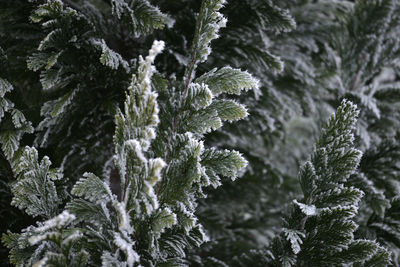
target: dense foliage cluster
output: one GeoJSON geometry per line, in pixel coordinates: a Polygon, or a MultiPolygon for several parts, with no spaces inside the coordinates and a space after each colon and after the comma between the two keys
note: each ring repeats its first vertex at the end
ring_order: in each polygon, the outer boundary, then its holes
{"type": "Polygon", "coordinates": [[[400,266],[400,0],[192,0],[1,0],[0,7],[0,153],[1,224],[2,240],[0,265],[37,266],[400,266]]]}

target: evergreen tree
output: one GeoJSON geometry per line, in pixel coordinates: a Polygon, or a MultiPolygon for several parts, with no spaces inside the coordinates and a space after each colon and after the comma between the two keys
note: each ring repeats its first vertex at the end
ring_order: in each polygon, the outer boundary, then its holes
{"type": "Polygon", "coordinates": [[[0,7],[0,152],[2,237],[1,264],[24,266],[400,266],[399,176],[400,172],[400,63],[400,0],[286,0],[204,0],[200,1],[100,0],[1,0],[0,7]]]}

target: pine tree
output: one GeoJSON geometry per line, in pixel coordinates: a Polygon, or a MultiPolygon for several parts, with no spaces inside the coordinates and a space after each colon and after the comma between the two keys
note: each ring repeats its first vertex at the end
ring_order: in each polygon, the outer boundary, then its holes
{"type": "Polygon", "coordinates": [[[3,0],[0,4],[0,94],[1,193],[2,265],[9,263],[22,266],[400,266],[399,175],[400,171],[399,110],[400,0],[317,1],[305,0],[204,0],[200,1],[100,0],[3,0]]]}

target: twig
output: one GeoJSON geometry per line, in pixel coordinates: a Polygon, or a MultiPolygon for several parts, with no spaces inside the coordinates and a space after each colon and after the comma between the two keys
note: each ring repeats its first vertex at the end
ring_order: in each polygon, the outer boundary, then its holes
{"type": "MultiPolygon", "coordinates": [[[[174,116],[172,133],[168,140],[167,145],[168,143],[166,155],[164,160],[167,166],[164,170],[162,178],[167,172],[169,168],[170,154],[170,148],[172,144],[172,137],[176,135],[179,121],[183,106],[188,94],[188,89],[192,79],[192,75],[195,67],[199,34],[201,26],[201,19],[202,13],[204,9],[205,1],[203,1],[201,6],[199,15],[196,24],[195,35],[193,40],[192,49],[192,54],[190,63],[186,72],[187,77],[185,83],[184,91],[183,96],[180,102],[176,116],[174,116]]],[[[157,192],[157,197],[160,194],[163,183],[163,178],[158,187],[157,192]]]]}

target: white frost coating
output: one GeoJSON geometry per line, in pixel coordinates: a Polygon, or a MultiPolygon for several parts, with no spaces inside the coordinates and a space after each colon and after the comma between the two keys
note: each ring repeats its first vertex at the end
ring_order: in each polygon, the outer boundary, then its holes
{"type": "Polygon", "coordinates": [[[0,98],[3,98],[6,93],[9,92],[13,90],[13,86],[6,80],[0,78],[0,98]]]}
{"type": "Polygon", "coordinates": [[[140,144],[137,140],[131,139],[129,141],[128,139],[125,143],[126,146],[130,146],[130,147],[135,153],[137,157],[141,162],[145,164],[147,163],[147,159],[146,158],[143,154],[141,145],[140,144]]]}
{"type": "Polygon", "coordinates": [[[167,165],[164,160],[163,160],[160,158],[156,158],[154,159],[150,159],[149,161],[151,169],[151,173],[149,174],[148,179],[151,185],[153,185],[158,181],[161,179],[161,170],[167,165]]]}
{"type": "Polygon", "coordinates": [[[115,233],[114,236],[114,242],[119,248],[125,252],[126,256],[126,262],[129,267],[132,267],[134,263],[139,261],[140,259],[139,255],[133,250],[131,244],[130,244],[124,239],[123,239],[119,233],[115,233]]]}
{"type": "Polygon", "coordinates": [[[130,224],[129,217],[126,211],[125,203],[117,202],[116,201],[115,206],[119,214],[120,222],[119,227],[121,231],[127,231],[127,233],[131,234],[133,231],[133,229],[130,224]]]}
{"type": "Polygon", "coordinates": [[[31,245],[35,245],[49,237],[53,235],[60,235],[58,234],[60,233],[52,231],[54,232],[48,232],[42,235],[39,235],[31,236],[28,240],[31,245]]]}
{"type": "Polygon", "coordinates": [[[308,205],[301,203],[296,200],[293,200],[293,201],[301,210],[304,214],[308,216],[312,216],[317,214],[317,207],[316,209],[315,205],[308,205]]]}
{"type": "Polygon", "coordinates": [[[83,233],[79,231],[77,231],[75,232],[67,237],[67,238],[62,241],[63,246],[64,245],[66,245],[70,242],[74,240],[82,237],[83,235],[83,233]]]}
{"type": "Polygon", "coordinates": [[[149,54],[146,58],[146,62],[149,64],[152,64],[154,61],[156,56],[160,53],[161,53],[165,46],[165,43],[162,41],[155,40],[149,52],[149,54]]]}
{"type": "Polygon", "coordinates": [[[189,88],[189,95],[188,99],[192,102],[193,107],[197,110],[199,110],[211,105],[212,101],[212,100],[214,96],[212,92],[209,88],[207,84],[203,82],[200,83],[202,84],[196,83],[190,83],[189,88]]]}
{"type": "Polygon", "coordinates": [[[149,215],[155,210],[159,208],[159,204],[157,196],[154,191],[154,189],[151,184],[147,181],[144,181],[144,187],[143,189],[146,194],[147,194],[149,202],[146,202],[146,214],[149,215]],[[152,203],[149,203],[150,202],[152,203]]]}
{"type": "Polygon", "coordinates": [[[222,14],[217,11],[222,8],[225,2],[224,0],[214,0],[211,4],[213,8],[205,7],[205,9],[199,25],[200,25],[199,37],[195,45],[198,46],[198,62],[200,63],[205,61],[211,52],[210,44],[212,40],[218,38],[218,33],[221,27],[225,27],[227,22],[226,18],[224,18],[222,14]],[[206,23],[208,27],[201,26],[206,23]]]}
{"type": "Polygon", "coordinates": [[[45,267],[48,259],[49,258],[45,257],[44,258],[32,265],[32,267],[45,267]]]}
{"type": "Polygon", "coordinates": [[[98,47],[102,50],[102,53],[100,57],[100,62],[104,65],[108,66],[112,69],[118,69],[118,68],[121,64],[123,68],[128,72],[129,70],[129,66],[128,62],[123,59],[121,55],[108,47],[104,40],[105,39],[93,39],[92,41],[93,45],[97,46],[98,47]]]}
{"type": "Polygon", "coordinates": [[[218,23],[218,25],[221,29],[222,28],[226,27],[227,21],[227,20],[224,16],[218,23]]]}
{"type": "MultiPolygon", "coordinates": [[[[139,56],[139,64],[138,75],[140,78],[139,85],[140,83],[140,90],[143,94],[147,95],[151,93],[151,88],[150,86],[151,82],[151,78],[154,72],[155,72],[155,67],[151,65],[154,62],[155,58],[164,48],[164,42],[155,40],[153,43],[152,47],[149,51],[149,55],[147,56],[145,60],[144,60],[142,56],[139,56]]],[[[157,94],[153,93],[156,98],[157,94]]],[[[128,88],[132,90],[132,87],[128,88]]]]}
{"type": "Polygon", "coordinates": [[[108,183],[104,182],[103,181],[104,189],[106,190],[108,197],[109,195],[111,199],[113,195],[113,194],[110,188],[110,185],[108,183]]]}
{"type": "Polygon", "coordinates": [[[305,234],[299,231],[294,230],[285,228],[283,228],[283,231],[286,237],[286,239],[290,241],[292,249],[294,254],[298,254],[300,252],[301,248],[300,246],[303,242],[301,238],[302,236],[304,239],[305,235],[305,234]]]}
{"type": "Polygon", "coordinates": [[[52,31],[40,42],[40,43],[37,49],[39,51],[40,51],[44,50],[52,38],[56,38],[52,36],[54,36],[59,33],[61,33],[61,29],[56,29],[52,31]]]}
{"type": "Polygon", "coordinates": [[[112,221],[110,220],[110,216],[109,209],[107,207],[107,203],[106,201],[102,201],[100,204],[101,207],[104,214],[108,221],[112,221]]]}
{"type": "Polygon", "coordinates": [[[57,227],[62,227],[67,224],[71,222],[76,219],[75,215],[72,214],[65,210],[62,213],[55,217],[49,220],[45,221],[43,226],[36,228],[36,231],[41,232],[43,232],[49,229],[57,227]]]}
{"type": "Polygon", "coordinates": [[[202,240],[205,242],[208,242],[210,240],[208,236],[205,232],[202,226],[203,225],[198,225],[199,227],[199,231],[202,236],[202,240]]]}
{"type": "MultiPolygon", "coordinates": [[[[147,138],[150,139],[155,139],[156,135],[154,128],[148,128],[147,131],[147,138]]],[[[159,110],[157,104],[154,109],[155,111],[154,113],[158,114],[159,110]]],[[[157,124],[159,121],[159,119],[157,115],[156,118],[157,124]]]]}

